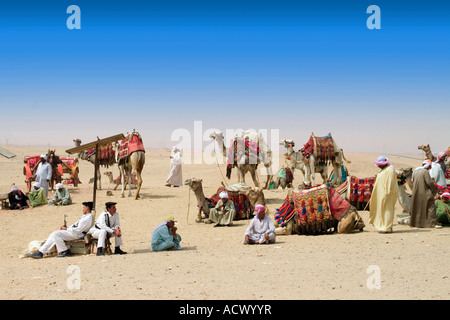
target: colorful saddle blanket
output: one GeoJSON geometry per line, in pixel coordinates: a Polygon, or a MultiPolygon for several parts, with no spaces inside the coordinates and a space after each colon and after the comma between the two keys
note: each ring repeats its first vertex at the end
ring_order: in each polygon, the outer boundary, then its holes
{"type": "Polygon", "coordinates": [[[230,141],[230,145],[227,160],[227,165],[239,163],[243,156],[253,158],[254,163],[255,164],[257,163],[257,159],[260,150],[258,144],[255,142],[250,141],[243,138],[235,138],[230,141]]]}
{"type": "Polygon", "coordinates": [[[251,216],[252,211],[253,213],[253,208],[248,197],[244,194],[242,194],[238,191],[232,191],[227,189],[221,186],[217,191],[212,197],[207,199],[209,203],[209,207],[211,208],[215,207],[217,203],[220,199],[219,194],[223,191],[227,191],[229,200],[233,201],[235,208],[236,214],[233,220],[243,219],[247,217],[247,215],[251,216]]]}
{"type": "Polygon", "coordinates": [[[285,200],[283,205],[280,208],[276,209],[274,216],[275,221],[282,227],[285,228],[286,223],[290,221],[295,215],[295,207],[289,201],[289,196],[287,196],[285,200]]]}
{"type": "MultiPolygon", "coordinates": [[[[116,162],[115,157],[115,152],[113,147],[112,144],[107,144],[109,145],[100,146],[98,151],[99,157],[99,165],[106,166],[112,165],[116,162]]],[[[92,148],[85,151],[86,160],[87,159],[88,159],[93,155],[95,155],[96,149],[92,148]]]]}
{"type": "Polygon", "coordinates": [[[368,178],[360,179],[354,176],[351,176],[350,181],[350,204],[357,208],[357,210],[364,210],[371,197],[371,194],[375,183],[376,177],[372,177],[368,178]]]}
{"type": "Polygon", "coordinates": [[[120,147],[119,151],[118,160],[120,160],[132,154],[133,152],[138,151],[144,151],[145,153],[145,150],[142,139],[139,133],[135,131],[125,137],[120,143],[120,147]]]}
{"type": "Polygon", "coordinates": [[[328,188],[324,186],[319,187],[306,190],[302,190],[299,192],[293,192],[294,206],[298,216],[299,228],[299,234],[324,234],[329,232],[329,229],[335,226],[335,219],[331,214],[329,203],[329,195],[328,188]]]}
{"type": "Polygon", "coordinates": [[[330,210],[332,215],[336,220],[340,221],[345,215],[347,213],[351,206],[349,202],[344,199],[338,191],[333,188],[329,187],[330,196],[329,194],[329,200],[330,210]]]}
{"type": "Polygon", "coordinates": [[[312,153],[316,159],[316,163],[320,165],[326,165],[328,161],[332,161],[335,159],[334,142],[330,132],[327,136],[317,137],[312,134],[307,143],[303,147],[300,151],[304,157],[309,158],[312,153]]]}

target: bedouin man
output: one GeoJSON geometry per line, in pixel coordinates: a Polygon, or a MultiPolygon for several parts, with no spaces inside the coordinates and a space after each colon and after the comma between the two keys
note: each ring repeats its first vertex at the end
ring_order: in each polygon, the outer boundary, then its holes
{"type": "Polygon", "coordinates": [[[233,220],[236,212],[234,202],[228,199],[228,194],[226,191],[222,191],[219,195],[220,199],[217,203],[215,207],[211,209],[209,215],[207,223],[212,221],[212,222],[216,223],[215,227],[220,226],[225,226],[232,225],[233,220]]]}
{"type": "Polygon", "coordinates": [[[47,157],[45,154],[41,154],[40,157],[40,162],[36,170],[35,177],[35,181],[39,183],[40,187],[42,187],[45,191],[47,197],[48,197],[49,185],[49,183],[52,177],[52,169],[51,165],[47,162],[47,157]]]}
{"type": "Polygon", "coordinates": [[[70,256],[70,252],[65,243],[67,241],[82,239],[89,230],[92,224],[92,216],[91,212],[93,207],[93,202],[83,202],[83,215],[76,223],[69,227],[61,226],[60,230],[54,232],[49,236],[47,240],[37,252],[30,255],[30,257],[37,259],[41,259],[46,254],[56,245],[57,250],[60,254],[56,257],[66,257],[70,256]]]}
{"type": "Polygon", "coordinates": [[[34,207],[46,204],[47,202],[47,196],[44,189],[42,188],[38,182],[34,182],[32,186],[31,193],[30,191],[27,195],[29,199],[30,203],[31,206],[34,207]]]}
{"type": "Polygon", "coordinates": [[[64,188],[64,187],[63,183],[57,183],[56,186],[56,190],[54,196],[51,200],[48,201],[48,205],[52,206],[55,205],[70,205],[72,202],[68,188],[64,188]]]}
{"type": "Polygon", "coordinates": [[[107,237],[115,237],[115,247],[114,254],[127,254],[119,248],[123,245],[122,234],[120,226],[120,221],[115,202],[108,202],[104,205],[106,206],[106,210],[100,214],[94,226],[90,230],[91,235],[93,239],[98,239],[97,252],[97,256],[101,256],[105,255],[104,249],[106,248],[106,243],[107,237]]]}
{"type": "Polygon", "coordinates": [[[264,205],[259,204],[255,206],[255,216],[251,221],[245,232],[244,237],[244,244],[262,244],[275,243],[276,236],[275,231],[275,227],[270,217],[266,216],[266,209],[264,205]]]}
{"type": "Polygon", "coordinates": [[[169,250],[173,249],[180,250],[181,248],[180,244],[181,240],[181,236],[176,232],[178,228],[174,226],[176,221],[173,216],[168,216],[163,223],[162,223],[152,231],[151,246],[152,251],[156,251],[169,250]]]}

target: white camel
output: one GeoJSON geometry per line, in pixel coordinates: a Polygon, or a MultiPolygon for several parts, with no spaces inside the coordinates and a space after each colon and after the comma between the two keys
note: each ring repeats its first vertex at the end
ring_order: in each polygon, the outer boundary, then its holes
{"type": "Polygon", "coordinates": [[[291,168],[293,175],[296,168],[302,172],[304,179],[304,186],[311,186],[311,179],[313,182],[313,186],[315,183],[315,176],[316,172],[320,174],[323,180],[323,183],[326,183],[328,176],[328,167],[321,165],[317,165],[314,160],[314,155],[310,155],[309,162],[303,155],[300,151],[295,152],[294,150],[295,142],[290,139],[281,140],[279,144],[284,146],[287,151],[284,155],[285,155],[285,160],[291,168]]]}
{"type": "MultiPolygon", "coordinates": [[[[245,131],[241,134],[241,138],[245,139],[251,142],[255,142],[259,147],[259,155],[240,156],[236,162],[230,165],[237,168],[238,182],[245,183],[245,174],[249,172],[256,187],[259,187],[260,185],[257,173],[257,167],[259,163],[263,163],[267,171],[267,179],[264,188],[266,190],[273,175],[271,165],[272,167],[272,158],[271,160],[272,153],[263,139],[261,134],[250,131],[245,131]]],[[[217,131],[210,134],[210,138],[214,139],[222,150],[224,158],[228,159],[228,150],[225,145],[222,131],[217,131]]]]}
{"type": "MultiPolygon", "coordinates": [[[[300,161],[303,162],[305,170],[305,184],[310,185],[315,185],[315,176],[316,170],[321,173],[321,175],[325,183],[327,180],[327,171],[326,174],[323,173],[325,169],[323,169],[317,164],[314,156],[314,152],[307,158],[303,156],[301,151],[295,156],[297,157],[296,161],[300,161]]],[[[331,182],[332,185],[336,185],[340,184],[341,180],[341,168],[344,162],[351,163],[345,157],[342,149],[337,146],[336,142],[332,139],[333,143],[334,153],[334,159],[330,162],[333,168],[334,174],[334,178],[331,182]]],[[[293,140],[285,140],[289,141],[293,142],[293,140]]],[[[293,153],[293,145],[291,150],[293,153]]],[[[311,136],[314,136],[313,132],[311,136]]]]}

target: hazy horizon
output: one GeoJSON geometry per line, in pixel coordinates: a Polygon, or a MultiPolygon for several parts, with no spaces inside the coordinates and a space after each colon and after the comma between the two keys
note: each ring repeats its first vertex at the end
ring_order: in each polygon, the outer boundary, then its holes
{"type": "Polygon", "coordinates": [[[278,1],[221,0],[213,1],[112,1],[106,2],[79,0],[76,4],[81,8],[81,30],[69,30],[66,25],[68,1],[19,1],[0,4],[0,70],[0,105],[1,111],[0,144],[19,145],[32,144],[73,146],[72,140],[79,138],[85,143],[135,129],[141,133],[146,148],[166,148],[178,143],[170,138],[175,129],[184,129],[194,134],[194,121],[202,121],[203,129],[278,129],[280,139],[294,139],[298,148],[306,143],[313,131],[318,137],[331,133],[337,143],[344,151],[389,154],[420,154],[417,145],[430,144],[433,154],[445,150],[450,146],[445,130],[450,118],[450,4],[437,1],[413,1],[403,2],[383,1],[323,1],[309,2],[282,0],[278,1]],[[377,4],[381,10],[381,30],[369,30],[366,25],[368,5],[377,4]]]}

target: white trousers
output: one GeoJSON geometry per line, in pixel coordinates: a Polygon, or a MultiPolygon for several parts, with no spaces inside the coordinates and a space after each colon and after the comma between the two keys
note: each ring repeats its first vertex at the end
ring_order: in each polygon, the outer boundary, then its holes
{"type": "MultiPolygon", "coordinates": [[[[258,242],[261,244],[265,242],[266,241],[265,236],[265,234],[258,234],[250,233],[249,236],[249,240],[256,241],[254,242],[258,242]]],[[[269,243],[274,243],[276,238],[276,234],[273,232],[269,232],[269,243]]],[[[245,235],[243,241],[245,242],[245,235]]]]}
{"type": "Polygon", "coordinates": [[[67,245],[66,247],[65,241],[78,240],[80,239],[80,236],[72,231],[64,230],[60,230],[53,232],[39,250],[41,253],[46,254],[56,245],[58,253],[68,250],[67,245]]]}
{"type": "MultiPolygon", "coordinates": [[[[94,239],[98,239],[98,243],[97,245],[98,249],[100,247],[105,248],[106,237],[107,235],[107,230],[103,229],[94,229],[96,230],[91,230],[91,235],[94,239]]],[[[113,234],[112,232],[111,237],[115,237],[115,247],[123,245],[122,237],[116,237],[114,233],[113,234]]]]}

